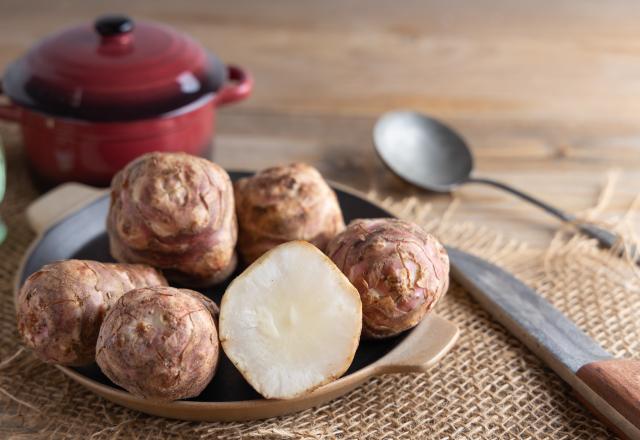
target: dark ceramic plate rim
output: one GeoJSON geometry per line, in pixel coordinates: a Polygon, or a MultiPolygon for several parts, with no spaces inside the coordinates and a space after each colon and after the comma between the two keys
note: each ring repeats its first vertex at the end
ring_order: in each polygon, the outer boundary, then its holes
{"type": "MultiPolygon", "coordinates": [[[[26,269],[30,261],[36,257],[39,246],[61,226],[65,224],[69,219],[86,212],[100,203],[104,203],[109,194],[105,192],[96,199],[56,221],[35,238],[25,254],[15,277],[14,294],[18,291],[19,287],[29,274],[26,269]]],[[[347,382],[372,375],[378,363],[397,347],[401,346],[403,341],[412,331],[409,331],[386,343],[390,346],[381,355],[356,369],[352,366],[347,373],[338,379],[317,389],[313,394],[322,392],[323,393],[342,386],[343,382],[347,382]]],[[[146,400],[132,395],[125,390],[109,381],[105,383],[90,376],[84,371],[87,367],[77,368],[54,365],[66,374],[83,385],[99,389],[105,394],[116,395],[123,398],[142,401],[146,400]]],[[[172,405],[183,405],[187,406],[214,405],[227,409],[266,405],[274,401],[268,400],[256,395],[254,399],[238,400],[198,400],[200,396],[193,399],[177,401],[166,403],[172,405]]],[[[343,185],[330,182],[331,187],[335,190],[343,208],[344,198],[350,198],[354,201],[363,204],[366,208],[377,212],[377,215],[366,217],[394,217],[391,213],[377,204],[369,200],[362,194],[343,185]]],[[[252,174],[251,172],[239,171],[228,171],[234,180],[252,174]]],[[[343,209],[347,221],[364,216],[343,209]]],[[[92,242],[87,239],[84,244],[92,242]]],[[[91,368],[97,368],[94,363],[91,368]]],[[[374,343],[383,343],[376,340],[374,343]]]]}

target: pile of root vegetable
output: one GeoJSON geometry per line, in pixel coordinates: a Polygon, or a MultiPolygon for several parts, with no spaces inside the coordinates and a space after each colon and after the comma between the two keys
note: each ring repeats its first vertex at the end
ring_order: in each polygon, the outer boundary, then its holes
{"type": "Polygon", "coordinates": [[[119,264],[69,259],[48,264],[30,276],[19,291],[16,305],[18,329],[25,344],[43,361],[76,367],[96,362],[107,377],[137,397],[165,401],[195,397],[201,393],[214,376],[221,348],[252,387],[266,398],[292,398],[307,393],[343,375],[354,358],[360,339],[392,337],[417,325],[444,294],[448,287],[449,265],[447,254],[438,240],[414,224],[395,219],[358,219],[346,226],[336,195],[315,168],[299,163],[267,169],[232,184],[228,174],[213,162],[185,154],[152,152],[132,162],[113,178],[107,226],[111,254],[119,264]],[[249,266],[228,285],[219,308],[212,300],[194,290],[170,287],[167,280],[196,289],[220,283],[233,274],[239,260],[249,266]]]}

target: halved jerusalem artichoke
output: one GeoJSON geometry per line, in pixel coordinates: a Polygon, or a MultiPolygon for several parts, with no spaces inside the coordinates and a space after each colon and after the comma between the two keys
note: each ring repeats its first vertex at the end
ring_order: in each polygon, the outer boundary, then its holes
{"type": "Polygon", "coordinates": [[[359,342],[362,323],[362,305],[358,292],[329,258],[309,242],[293,241],[281,245],[264,254],[231,283],[222,299],[219,327],[223,350],[249,383],[265,398],[290,398],[307,393],[341,376],[351,364],[359,342]]]}

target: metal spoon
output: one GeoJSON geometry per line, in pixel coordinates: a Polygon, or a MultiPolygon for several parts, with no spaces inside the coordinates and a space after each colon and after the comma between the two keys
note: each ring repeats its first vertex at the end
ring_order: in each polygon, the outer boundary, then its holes
{"type": "Polygon", "coordinates": [[[584,234],[597,240],[602,247],[610,248],[620,241],[618,236],[594,225],[581,222],[576,217],[503,183],[491,179],[471,176],[473,168],[473,158],[470,150],[463,138],[452,129],[441,122],[417,112],[407,111],[395,111],[384,114],[377,122],[373,134],[375,148],[381,159],[393,173],[410,183],[427,190],[441,193],[448,192],[463,184],[470,183],[478,183],[490,185],[502,189],[535,205],[564,222],[573,224],[584,234]]]}

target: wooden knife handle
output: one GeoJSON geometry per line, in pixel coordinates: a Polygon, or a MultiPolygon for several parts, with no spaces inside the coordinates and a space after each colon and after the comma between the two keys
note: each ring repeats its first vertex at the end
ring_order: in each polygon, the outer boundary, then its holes
{"type": "Polygon", "coordinates": [[[595,399],[586,392],[577,390],[581,398],[586,405],[599,419],[624,439],[640,439],[640,360],[611,359],[589,363],[581,367],[577,373],[577,377],[594,393],[616,411],[612,411],[604,405],[599,404],[599,399],[595,399]]]}

